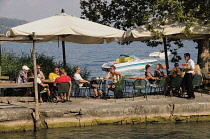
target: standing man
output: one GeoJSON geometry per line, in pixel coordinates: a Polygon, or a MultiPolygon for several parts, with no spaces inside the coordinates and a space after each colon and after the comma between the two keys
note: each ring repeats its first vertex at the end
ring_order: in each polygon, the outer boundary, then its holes
{"type": "Polygon", "coordinates": [[[185,73],[184,78],[186,88],[188,96],[188,99],[193,99],[195,98],[193,86],[192,81],[193,75],[191,74],[195,71],[192,71],[195,69],[195,65],[193,60],[191,58],[190,60],[190,55],[189,53],[185,53],[184,56],[184,57],[188,64],[188,68],[185,69],[185,73]]]}

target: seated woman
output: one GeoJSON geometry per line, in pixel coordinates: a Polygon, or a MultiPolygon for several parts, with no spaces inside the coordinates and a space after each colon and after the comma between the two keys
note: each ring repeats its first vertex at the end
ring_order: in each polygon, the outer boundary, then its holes
{"type": "Polygon", "coordinates": [[[195,64],[195,68],[193,74],[192,72],[193,76],[202,76],[201,70],[199,65],[197,64],[195,64]]]}
{"type": "Polygon", "coordinates": [[[86,80],[83,79],[80,74],[81,70],[82,69],[78,66],[74,67],[75,74],[74,75],[75,82],[81,87],[88,87],[92,88],[95,95],[93,96],[96,98],[100,98],[97,91],[97,88],[93,86],[93,83],[95,82],[90,82],[86,80]]]}
{"type": "Polygon", "coordinates": [[[106,78],[112,78],[113,80],[113,82],[111,84],[107,85],[107,88],[115,88],[116,87],[116,83],[120,80],[122,79],[122,74],[115,71],[116,67],[113,65],[111,66],[110,67],[110,72],[108,72],[108,75],[107,73],[106,78]]]}
{"type": "Polygon", "coordinates": [[[158,64],[157,63],[156,68],[154,72],[154,77],[158,77],[159,78],[164,77],[164,73],[165,72],[161,71],[162,65],[161,64],[158,64]]]}
{"type": "Polygon", "coordinates": [[[35,66],[37,67],[37,77],[40,78],[41,81],[45,80],[45,77],[42,71],[41,70],[41,66],[39,65],[35,66]]]}
{"type": "MultiPolygon", "coordinates": [[[[54,86],[58,86],[56,85],[63,82],[69,82],[70,83],[70,87],[68,93],[66,98],[66,93],[62,95],[61,96],[61,101],[66,102],[64,101],[68,101],[71,102],[70,98],[71,86],[72,86],[71,79],[70,77],[66,75],[65,69],[61,67],[60,69],[59,67],[59,73],[60,77],[57,77],[54,82],[54,86]]],[[[56,97],[58,101],[58,97],[56,95],[56,97]]]]}
{"type": "Polygon", "coordinates": [[[154,77],[150,72],[151,70],[151,66],[147,64],[145,67],[146,71],[145,73],[145,77],[148,77],[149,78],[149,82],[152,83],[156,82],[155,81],[155,79],[160,79],[158,77],[154,77]]]}
{"type": "MultiPolygon", "coordinates": [[[[41,102],[43,102],[41,95],[40,97],[40,93],[47,92],[47,94],[50,98],[50,92],[48,84],[41,83],[43,82],[40,80],[41,79],[37,77],[37,83],[41,86],[37,88],[40,88],[39,93],[39,102],[43,103],[41,102]]],[[[32,72],[31,76],[28,81],[30,82],[34,82],[34,75],[32,72]]]]}
{"type": "Polygon", "coordinates": [[[181,75],[182,70],[179,68],[179,65],[180,64],[176,63],[174,64],[174,68],[170,71],[172,76],[174,77],[178,76],[182,76],[181,75]]]}

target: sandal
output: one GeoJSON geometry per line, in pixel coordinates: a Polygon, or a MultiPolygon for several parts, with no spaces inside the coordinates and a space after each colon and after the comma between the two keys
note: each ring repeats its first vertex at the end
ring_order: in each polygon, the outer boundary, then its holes
{"type": "Polygon", "coordinates": [[[95,99],[100,99],[100,96],[95,96],[95,99]]]}

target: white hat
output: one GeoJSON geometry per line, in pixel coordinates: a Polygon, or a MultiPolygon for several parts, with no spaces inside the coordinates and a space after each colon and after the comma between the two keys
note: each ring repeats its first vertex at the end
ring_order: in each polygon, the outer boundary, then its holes
{"type": "Polygon", "coordinates": [[[23,67],[22,65],[22,69],[25,70],[29,70],[29,68],[28,67],[24,65],[23,67]]]}

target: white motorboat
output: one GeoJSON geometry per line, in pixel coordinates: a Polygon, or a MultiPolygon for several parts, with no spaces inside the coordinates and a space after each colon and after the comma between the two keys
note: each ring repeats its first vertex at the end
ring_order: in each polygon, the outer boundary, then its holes
{"type": "Polygon", "coordinates": [[[145,68],[145,65],[149,64],[150,65],[151,65],[157,62],[157,60],[155,59],[140,59],[136,56],[132,54],[122,54],[119,56],[124,56],[124,57],[116,59],[115,61],[104,63],[102,66],[102,70],[109,71],[111,65],[114,65],[116,67],[116,71],[120,71],[134,69],[140,69],[140,70],[145,68]]]}
{"type": "MultiPolygon", "coordinates": [[[[158,52],[154,52],[149,54],[149,57],[158,58],[165,58],[165,52],[161,50],[158,52]]],[[[168,56],[172,53],[171,52],[167,52],[168,56]]]]}

